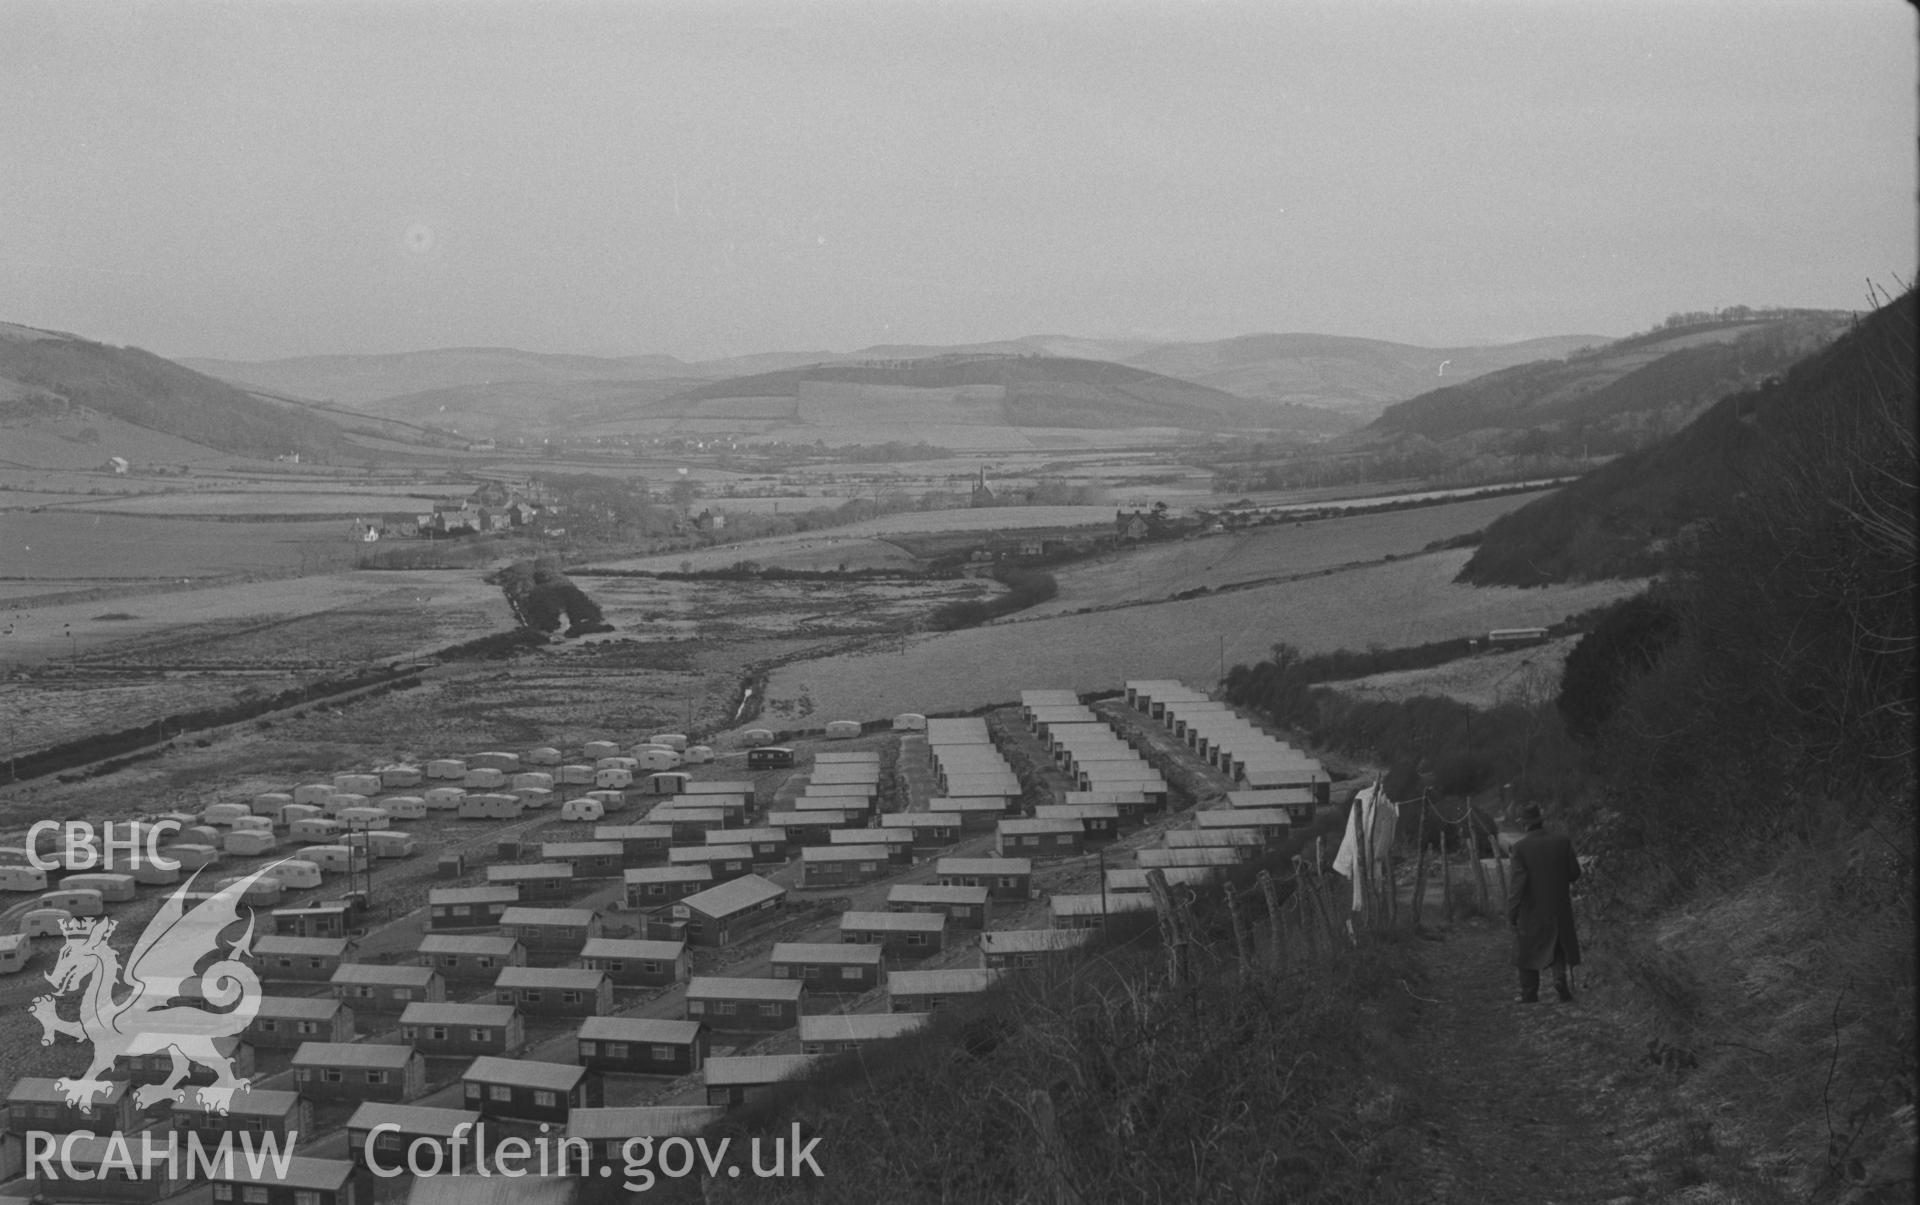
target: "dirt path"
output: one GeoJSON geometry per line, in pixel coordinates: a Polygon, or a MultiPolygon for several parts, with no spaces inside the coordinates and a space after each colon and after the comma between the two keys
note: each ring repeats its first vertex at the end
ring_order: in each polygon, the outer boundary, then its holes
{"type": "Polygon", "coordinates": [[[1576,971],[1574,1003],[1556,1003],[1549,981],[1541,1004],[1518,1005],[1508,930],[1496,921],[1472,920],[1456,924],[1420,952],[1428,973],[1423,1048],[1430,1052],[1429,1130],[1426,1156],[1431,1202],[1530,1205],[1596,1205],[1654,1200],[1725,1201],[1711,1186],[1712,1126],[1693,1122],[1673,1095],[1671,1077],[1647,1060],[1646,1047],[1616,1016],[1609,990],[1585,991],[1576,971]]]}

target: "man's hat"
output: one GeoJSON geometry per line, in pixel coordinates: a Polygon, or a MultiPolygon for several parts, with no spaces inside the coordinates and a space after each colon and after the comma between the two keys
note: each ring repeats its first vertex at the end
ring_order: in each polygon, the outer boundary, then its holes
{"type": "Polygon", "coordinates": [[[1522,806],[1518,815],[1521,822],[1530,826],[1543,824],[1543,814],[1538,804],[1533,802],[1528,802],[1522,806]]]}

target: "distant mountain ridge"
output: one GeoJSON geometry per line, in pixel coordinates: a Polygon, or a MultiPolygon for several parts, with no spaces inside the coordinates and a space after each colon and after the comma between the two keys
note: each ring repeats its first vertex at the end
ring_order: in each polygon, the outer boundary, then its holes
{"type": "MultiPolygon", "coordinates": [[[[469,425],[501,426],[531,408],[542,414],[603,413],[623,382],[714,381],[851,361],[925,359],[959,355],[1031,356],[1110,362],[1181,380],[1272,407],[1280,426],[1300,425],[1322,433],[1374,417],[1387,404],[1413,396],[1436,380],[1467,377],[1605,342],[1605,336],[1570,335],[1490,347],[1424,348],[1365,338],[1303,334],[1256,334],[1205,343],[1047,335],[960,345],[883,344],[848,352],[816,351],[773,352],[694,362],[663,355],[604,357],[525,352],[500,348],[462,348],[373,355],[312,356],[255,362],[206,359],[183,359],[188,366],[246,387],[343,404],[417,422],[434,412],[458,415],[469,425]],[[1337,420],[1293,407],[1313,407],[1345,417],[1337,420]]],[[[644,405],[659,399],[660,387],[631,390],[644,405]]]]}

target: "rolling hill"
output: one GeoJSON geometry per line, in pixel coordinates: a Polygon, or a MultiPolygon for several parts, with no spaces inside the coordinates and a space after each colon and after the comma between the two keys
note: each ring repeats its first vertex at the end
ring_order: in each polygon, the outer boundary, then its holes
{"type": "Polygon", "coordinates": [[[1126,357],[1124,363],[1202,384],[1252,400],[1308,405],[1332,410],[1362,421],[1376,417],[1384,407],[1432,388],[1436,381],[1472,378],[1520,364],[1558,357],[1608,341],[1604,336],[1583,335],[1557,336],[1497,346],[1428,348],[1371,339],[1313,334],[1256,334],[1212,342],[1164,344],[1126,357]]]}
{"type": "Polygon", "coordinates": [[[260,456],[297,452],[311,460],[338,455],[344,446],[340,429],[317,415],[265,401],[231,385],[136,348],[116,348],[69,334],[0,323],[0,393],[10,417],[28,424],[78,408],[221,452],[260,456]]]}
{"type": "Polygon", "coordinates": [[[807,418],[833,426],[841,417],[840,402],[885,404],[889,398],[901,406],[927,405],[976,410],[976,420],[1012,427],[1103,429],[1154,427],[1213,430],[1264,426],[1267,417],[1260,407],[1221,391],[1111,362],[1036,355],[962,354],[935,357],[825,364],[716,382],[686,391],[672,401],[704,407],[747,399],[792,399],[807,418]]]}
{"type": "MultiPolygon", "coordinates": [[[[1913,431],[1915,297],[1912,291],[1865,319],[1830,346],[1767,378],[1759,387],[1721,398],[1674,435],[1621,457],[1568,486],[1490,524],[1460,579],[1470,583],[1530,586],[1562,581],[1638,577],[1659,571],[1692,526],[1735,502],[1765,458],[1777,463],[1783,458],[1815,466],[1829,462],[1833,448],[1846,448],[1883,400],[1902,408],[1888,433],[1913,431]]],[[[1691,380],[1695,358],[1682,351],[1682,361],[1666,371],[1691,380]]],[[[1643,374],[1668,362],[1663,358],[1638,371],[1643,374]]]]}
{"type": "Polygon", "coordinates": [[[1497,454],[1601,455],[1629,451],[1681,427],[1723,396],[1754,385],[1830,342],[1845,328],[1850,315],[1828,311],[1790,311],[1773,317],[1706,322],[1650,332],[1566,357],[1507,368],[1390,406],[1370,425],[1345,441],[1350,447],[1377,450],[1399,444],[1429,442],[1445,451],[1497,454]]]}
{"type": "MultiPolygon", "coordinates": [[[[664,355],[609,357],[532,353],[503,348],[461,348],[378,355],[311,356],[256,362],[192,359],[182,363],[246,388],[339,404],[403,421],[455,428],[467,434],[550,434],[591,425],[601,434],[638,431],[770,433],[781,416],[712,406],[676,407],[666,399],[692,394],[699,383],[744,380],[742,397],[800,396],[762,378],[875,361],[1052,360],[1106,363],[1199,386],[1200,393],[1155,384],[1140,398],[1113,391],[1113,374],[1091,394],[1075,394],[1058,374],[1047,388],[1036,375],[1016,391],[1008,428],[1122,429],[1132,426],[1269,429],[1321,438],[1351,429],[1393,402],[1411,397],[1440,377],[1468,377],[1604,341],[1599,336],[1566,336],[1495,347],[1433,349],[1338,336],[1263,334],[1203,343],[1045,335],[953,346],[890,343],[848,352],[774,352],[687,363],[664,355]],[[1215,415],[1193,427],[1193,403],[1215,415]]],[[[877,387],[878,380],[837,377],[816,372],[808,388],[815,397],[826,383],[877,387]]],[[[980,429],[984,415],[969,414],[956,425],[980,429]]],[[[914,420],[955,426],[939,416],[917,413],[914,420]]],[[[1079,385],[1089,384],[1087,370],[1077,370],[1079,385]]]]}

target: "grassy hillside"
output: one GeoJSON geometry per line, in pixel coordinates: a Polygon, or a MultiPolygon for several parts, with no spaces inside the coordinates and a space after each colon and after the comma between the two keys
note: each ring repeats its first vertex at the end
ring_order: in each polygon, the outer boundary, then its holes
{"type": "Polygon", "coordinates": [[[0,324],[0,380],[21,401],[82,407],[138,426],[221,451],[266,456],[296,451],[308,459],[326,459],[344,448],[340,430],[320,417],[263,402],[232,386],[136,348],[114,348],[74,336],[0,324]]]}
{"type": "Polygon", "coordinates": [[[879,387],[924,390],[1000,390],[998,420],[1007,426],[1104,429],[1154,426],[1214,429],[1264,425],[1260,409],[1232,395],[1139,369],[1108,362],[1049,356],[950,355],[896,362],[824,364],[715,382],[686,392],[681,399],[691,402],[744,398],[822,397],[838,385],[863,388],[879,387]]]}
{"type": "MultiPolygon", "coordinates": [[[[1897,386],[1901,372],[1911,373],[1911,345],[1901,351],[1894,328],[1915,321],[1910,293],[1865,321],[1836,345],[1789,368],[1759,388],[1722,399],[1672,437],[1611,462],[1585,478],[1490,525],[1461,579],[1470,583],[1530,586],[1562,581],[1645,576],[1663,567],[1676,540],[1718,503],[1751,485],[1759,466],[1807,413],[1845,413],[1897,386]]],[[[1702,381],[1723,379],[1740,365],[1770,364],[1784,345],[1771,335],[1759,350],[1746,346],[1748,341],[1694,347],[1667,355],[1592,395],[1600,402],[1616,401],[1637,379],[1671,398],[1676,381],[1697,389],[1702,381]]]]}
{"type": "Polygon", "coordinates": [[[433,390],[511,382],[551,385],[574,381],[624,379],[645,380],[685,374],[686,366],[672,357],[657,355],[618,358],[535,353],[506,348],[452,348],[390,354],[305,356],[255,362],[208,359],[184,359],[183,364],[221,379],[274,392],[355,406],[396,396],[433,390]]]}
{"type": "Polygon", "coordinates": [[[1679,427],[1724,395],[1756,384],[1821,347],[1846,328],[1845,314],[1805,312],[1769,319],[1701,323],[1638,336],[1560,360],[1523,365],[1427,393],[1387,408],[1353,443],[1372,447],[1406,439],[1466,443],[1480,449],[1533,454],[1603,455],[1630,450],[1679,427]]]}

